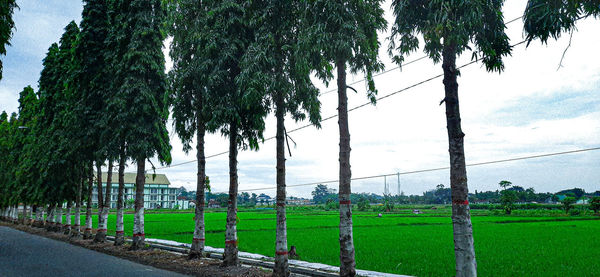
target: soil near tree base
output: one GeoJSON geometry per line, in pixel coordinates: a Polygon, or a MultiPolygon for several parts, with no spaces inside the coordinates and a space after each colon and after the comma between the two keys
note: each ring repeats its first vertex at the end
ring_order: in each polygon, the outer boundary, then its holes
{"type": "Polygon", "coordinates": [[[18,225],[2,222],[0,222],[0,226],[5,226],[29,233],[65,242],[90,249],[99,252],[158,268],[194,276],[260,276],[271,276],[271,272],[261,268],[236,266],[226,267],[221,267],[221,261],[213,259],[200,259],[188,260],[186,255],[180,255],[158,249],[148,248],[144,250],[132,251],[128,250],[130,246],[128,243],[116,247],[112,241],[101,243],[93,243],[92,240],[85,240],[73,238],[61,233],[47,232],[45,229],[22,225],[18,225]]]}

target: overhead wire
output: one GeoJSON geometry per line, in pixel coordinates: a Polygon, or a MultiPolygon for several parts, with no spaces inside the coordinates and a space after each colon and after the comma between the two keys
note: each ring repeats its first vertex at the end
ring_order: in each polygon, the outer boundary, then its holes
{"type": "MultiPolygon", "coordinates": [[[[392,96],[406,91],[424,84],[431,81],[439,78],[443,76],[443,74],[439,74],[413,84],[391,93],[384,95],[375,99],[378,101],[388,98],[392,96]]],[[[169,169],[174,167],[196,162],[198,160],[192,160],[183,162],[166,166],[154,168],[153,170],[169,169]]],[[[364,107],[371,105],[372,104],[370,101],[348,109],[348,113],[364,107]]],[[[287,132],[290,133],[295,132],[315,125],[311,124],[307,124],[290,130],[287,132]]],[[[333,119],[339,116],[335,114],[324,118],[318,122],[321,123],[333,119]]],[[[226,151],[215,154],[206,157],[206,159],[212,158],[223,155],[229,153],[229,151],[226,151]]],[[[478,62],[478,60],[474,60],[467,63],[456,68],[460,69],[478,62]]],[[[275,139],[277,137],[273,136],[264,139],[263,142],[275,139]]],[[[522,44],[526,42],[526,40],[525,40],[510,46],[514,47],[522,44]]]]}
{"type": "MultiPolygon", "coordinates": [[[[595,147],[591,148],[587,148],[567,151],[548,153],[511,158],[496,160],[466,164],[467,167],[486,165],[500,163],[524,160],[555,156],[600,150],[600,147],[595,147]]],[[[450,169],[450,167],[436,167],[438,168],[433,168],[410,171],[389,173],[390,174],[385,174],[366,176],[351,178],[351,181],[370,179],[393,176],[414,174],[428,172],[441,171],[450,169]]],[[[327,181],[322,181],[290,185],[285,187],[299,187],[317,185],[321,184],[336,183],[340,180],[329,180],[327,181]]],[[[248,189],[239,190],[239,192],[244,192],[268,190],[276,189],[278,187],[274,186],[275,187],[268,187],[248,189]]],[[[226,193],[226,191],[222,192],[214,192],[217,193],[226,193]]]]}

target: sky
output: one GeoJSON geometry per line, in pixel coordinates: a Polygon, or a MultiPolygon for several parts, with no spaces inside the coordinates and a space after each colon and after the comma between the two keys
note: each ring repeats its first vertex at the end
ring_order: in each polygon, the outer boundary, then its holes
{"type": "MultiPolygon", "coordinates": [[[[505,71],[500,74],[487,72],[479,63],[463,68],[458,80],[462,125],[465,135],[465,151],[467,164],[598,147],[600,142],[600,51],[599,20],[588,19],[578,22],[569,47],[569,34],[544,46],[537,40],[527,47],[523,44],[515,47],[512,56],[505,58],[505,71]],[[558,67],[565,50],[562,68],[558,67]]],[[[444,94],[442,80],[438,78],[351,112],[349,118],[352,150],[351,154],[352,178],[397,173],[402,175],[352,181],[352,192],[383,193],[386,182],[391,193],[419,194],[440,184],[449,185],[449,170],[410,174],[401,173],[449,166],[445,107],[439,105],[444,94]]],[[[75,0],[20,0],[14,18],[17,27],[6,56],[0,57],[4,63],[4,76],[0,83],[0,111],[17,112],[18,94],[27,84],[36,88],[44,57],[50,44],[58,41],[66,25],[72,20],[81,21],[82,2],[75,0]]],[[[600,151],[590,151],[557,156],[468,167],[469,191],[497,190],[499,181],[506,180],[527,188],[532,187],[539,192],[555,192],[562,189],[577,187],[590,191],[600,190],[600,151]]],[[[287,180],[289,196],[309,197],[315,185],[292,187],[296,185],[337,180],[339,175],[337,118],[322,123],[322,129],[311,127],[290,133],[291,156],[287,155],[287,180]]],[[[275,195],[275,141],[267,140],[258,151],[244,151],[238,156],[239,189],[275,195]]],[[[414,63],[378,76],[375,80],[380,97],[395,92],[441,73],[441,65],[424,59],[414,63]]],[[[228,158],[227,154],[207,159],[207,173],[210,177],[213,192],[226,192],[228,187],[228,158]]],[[[196,164],[190,163],[156,171],[167,175],[173,186],[195,190],[196,164]]],[[[184,153],[179,138],[170,129],[173,164],[195,160],[195,152],[184,153]]],[[[217,133],[206,137],[206,156],[228,151],[227,139],[217,133]]],[[[527,1],[507,0],[503,10],[506,22],[522,15],[527,1]]],[[[321,96],[323,118],[336,113],[337,101],[336,93],[326,93],[321,96]]],[[[352,85],[359,93],[349,92],[349,108],[368,102],[363,82],[352,85]]],[[[512,45],[524,40],[522,19],[506,25],[512,45]]],[[[383,31],[380,35],[381,48],[380,57],[388,70],[395,68],[387,53],[388,33],[383,31]]],[[[272,114],[266,120],[265,139],[274,136],[276,123],[272,114]]],[[[328,87],[314,78],[315,83],[324,93],[335,88],[335,81],[328,87]]],[[[289,117],[285,124],[289,131],[307,122],[294,123],[289,117]]],[[[388,0],[384,5],[388,22],[393,19],[388,0]]],[[[465,53],[458,60],[459,65],[470,61],[471,53],[465,53]]],[[[348,76],[349,83],[365,79],[362,74],[348,76]]],[[[421,50],[407,57],[407,62],[422,57],[421,50]]],[[[166,39],[164,52],[168,53],[169,39],[166,39]]],[[[337,182],[328,183],[329,188],[337,188],[337,182]]],[[[167,55],[167,71],[172,66],[167,55]]],[[[135,167],[129,166],[127,171],[134,171],[135,167]]]]}

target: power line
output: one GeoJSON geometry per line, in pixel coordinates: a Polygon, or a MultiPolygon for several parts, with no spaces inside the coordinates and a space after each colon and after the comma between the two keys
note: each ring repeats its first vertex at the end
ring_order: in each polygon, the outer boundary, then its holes
{"type": "MultiPolygon", "coordinates": [[[[577,153],[600,150],[600,147],[596,147],[592,148],[589,148],[567,151],[550,153],[526,156],[497,160],[468,164],[465,166],[470,167],[515,161],[541,158],[546,157],[563,155],[577,153]]],[[[414,174],[428,172],[447,170],[451,167],[437,167],[439,168],[434,168],[411,171],[390,173],[389,174],[385,174],[366,176],[353,178],[350,180],[354,181],[377,178],[394,176],[414,174]]],[[[336,183],[340,180],[330,180],[328,181],[323,181],[291,185],[285,187],[297,187],[317,185],[321,184],[336,183]]],[[[249,189],[241,190],[237,190],[240,192],[244,192],[266,190],[276,189],[278,187],[265,187],[263,188],[249,189]]],[[[226,192],[214,192],[217,193],[228,193],[226,192]]]]}
{"type": "MultiPolygon", "coordinates": [[[[374,74],[373,77],[376,77],[390,72],[401,68],[416,62],[420,61],[429,57],[430,56],[424,55],[414,60],[404,63],[399,66],[396,66],[387,70],[374,74]]],[[[320,95],[320,96],[328,94],[337,91],[337,87],[326,91],[318,95],[320,95]]],[[[348,84],[346,85],[349,86],[360,83],[365,81],[365,79],[361,79],[348,84]]],[[[511,24],[512,23],[522,18],[522,16],[513,19],[506,22],[505,25],[511,24]]]]}
{"type": "MultiPolygon", "coordinates": [[[[431,81],[439,78],[443,76],[443,74],[439,74],[426,79],[386,95],[376,98],[377,102],[378,101],[382,100],[411,89],[424,84],[431,81]]],[[[192,160],[184,162],[156,168],[154,170],[166,169],[195,162],[198,160],[192,160]]],[[[358,109],[371,105],[371,102],[367,102],[349,109],[348,108],[348,113],[358,109]]],[[[288,131],[287,133],[295,132],[315,125],[311,124],[307,124],[288,131]]],[[[324,118],[319,121],[321,123],[333,119],[339,116],[336,114],[324,118]]],[[[209,156],[207,156],[206,159],[215,157],[229,153],[229,151],[225,151],[209,156]]],[[[478,62],[478,60],[471,61],[456,68],[460,69],[478,62]]],[[[526,40],[525,40],[510,46],[514,47],[522,44],[526,42],[526,40]]],[[[277,138],[274,136],[262,140],[267,141],[277,138]]]]}

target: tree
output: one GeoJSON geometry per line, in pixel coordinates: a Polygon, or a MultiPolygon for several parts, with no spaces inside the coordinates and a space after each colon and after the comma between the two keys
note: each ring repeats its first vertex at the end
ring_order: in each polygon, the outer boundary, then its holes
{"type": "Polygon", "coordinates": [[[573,208],[573,204],[577,201],[575,197],[570,196],[566,196],[561,202],[561,203],[563,206],[563,208],[567,214],[568,214],[571,209],[573,208]]]}
{"type": "Polygon", "coordinates": [[[258,149],[258,142],[263,139],[264,119],[268,111],[267,103],[262,102],[263,94],[255,91],[242,89],[240,76],[241,70],[241,61],[254,37],[252,31],[248,26],[246,1],[236,0],[227,0],[225,1],[205,1],[206,13],[206,22],[201,41],[203,50],[206,54],[204,58],[206,63],[212,68],[205,84],[207,91],[215,95],[212,110],[214,120],[208,124],[215,127],[225,136],[229,137],[229,172],[230,178],[225,237],[225,247],[223,265],[227,266],[239,264],[238,254],[236,224],[237,210],[237,196],[238,188],[237,159],[238,149],[258,149]]]}
{"type": "Polygon", "coordinates": [[[127,155],[137,163],[135,210],[132,250],[140,249],[144,247],[145,236],[144,231],[144,206],[145,160],[156,156],[162,164],[170,164],[171,160],[169,139],[166,124],[168,116],[168,110],[165,68],[162,47],[164,36],[161,30],[165,14],[160,0],[133,0],[128,3],[127,13],[123,17],[126,30],[130,30],[128,44],[122,60],[116,65],[117,69],[123,73],[120,100],[127,107],[132,107],[120,119],[125,133],[120,134],[126,138],[127,150],[127,155]]]}
{"type": "MultiPolygon", "coordinates": [[[[12,36],[13,30],[15,26],[12,16],[15,8],[19,8],[15,0],[4,0],[0,5],[0,55],[6,55],[6,45],[10,45],[9,42],[12,36]]],[[[3,67],[2,60],[0,60],[0,81],[2,78],[2,72],[3,67]]]]}
{"type": "Polygon", "coordinates": [[[499,186],[503,188],[505,191],[508,187],[512,186],[512,182],[504,180],[503,180],[499,182],[499,186]]]}
{"type": "Polygon", "coordinates": [[[468,201],[468,191],[464,149],[464,134],[462,130],[460,117],[457,79],[459,71],[456,65],[456,57],[468,49],[474,49],[473,58],[480,58],[488,71],[502,71],[504,67],[502,57],[510,54],[511,50],[508,37],[504,31],[505,27],[502,10],[503,0],[485,1],[426,1],[394,0],[392,6],[395,17],[388,51],[396,63],[402,64],[406,55],[419,49],[418,33],[422,35],[425,44],[424,50],[435,63],[443,62],[445,96],[441,103],[446,103],[446,117],[449,143],[450,165],[450,184],[452,192],[452,213],[455,248],[456,276],[476,276],[476,263],[468,201]]]}
{"type": "Polygon", "coordinates": [[[198,258],[204,256],[205,236],[205,229],[204,216],[206,181],[205,135],[207,131],[214,132],[216,128],[207,125],[212,121],[211,100],[214,99],[206,85],[212,66],[207,63],[205,48],[208,42],[204,40],[203,34],[206,22],[206,8],[201,1],[183,0],[174,0],[169,2],[169,32],[173,37],[170,54],[173,61],[173,68],[169,74],[171,100],[173,107],[173,114],[175,130],[182,142],[184,152],[188,153],[191,149],[191,142],[196,135],[197,177],[195,216],[195,226],[189,258],[198,258]]]}
{"type": "Polygon", "coordinates": [[[504,210],[507,215],[510,215],[512,211],[514,208],[514,204],[518,198],[516,192],[511,190],[502,190],[501,193],[500,201],[502,206],[504,210]]]}
{"type": "Polygon", "coordinates": [[[317,204],[320,204],[325,203],[326,200],[328,195],[330,194],[329,190],[326,185],[320,184],[315,187],[315,188],[311,193],[313,197],[313,202],[317,204]]]}
{"type": "Polygon", "coordinates": [[[563,32],[567,32],[572,33],[576,28],[576,21],[580,19],[592,16],[597,18],[600,17],[600,6],[596,0],[560,1],[538,0],[528,0],[527,6],[524,13],[524,28],[528,45],[532,40],[539,38],[544,45],[550,37],[558,40],[563,32]]]}
{"type": "MultiPolygon", "coordinates": [[[[78,108],[77,112],[81,117],[80,128],[85,131],[81,134],[86,140],[86,144],[82,146],[81,152],[85,154],[83,158],[87,166],[94,167],[90,164],[95,161],[97,169],[96,175],[98,196],[98,222],[102,227],[102,208],[103,198],[101,176],[101,166],[107,156],[102,145],[102,134],[105,129],[104,114],[107,97],[107,85],[109,78],[109,71],[104,54],[108,29],[107,5],[105,0],[85,0],[82,15],[80,41],[76,49],[76,55],[81,65],[76,80],[82,103],[78,108]]],[[[91,238],[91,221],[88,221],[86,227],[84,238],[91,238]]],[[[88,198],[91,198],[93,182],[88,182],[88,198]]],[[[91,205],[88,205],[86,213],[87,220],[91,217],[91,205]]],[[[88,204],[91,204],[91,199],[88,199],[88,204]]]]}
{"type": "Polygon", "coordinates": [[[597,197],[592,197],[590,201],[590,206],[589,208],[595,212],[597,215],[600,210],[600,196],[595,196],[597,197]]]}
{"type": "Polygon", "coordinates": [[[379,45],[377,32],[385,30],[387,24],[384,17],[384,12],[381,8],[381,0],[358,1],[354,0],[344,1],[310,0],[306,2],[300,41],[302,48],[314,62],[315,72],[319,78],[327,83],[333,78],[333,67],[337,69],[338,111],[338,121],[340,138],[339,165],[340,243],[340,276],[352,276],[356,274],[355,269],[354,247],[352,231],[352,215],[350,198],[351,192],[350,147],[350,137],[348,121],[346,67],[348,66],[351,73],[365,72],[368,86],[367,95],[374,104],[376,91],[372,73],[383,69],[383,65],[378,58],[379,45]]]}
{"type": "Polygon", "coordinates": [[[308,117],[311,123],[319,127],[320,115],[320,103],[318,99],[318,91],[311,82],[310,77],[311,72],[308,58],[299,48],[299,31],[298,27],[302,22],[303,5],[298,1],[261,0],[252,2],[249,6],[250,26],[253,30],[255,38],[243,58],[241,67],[242,71],[239,80],[245,90],[252,91],[258,95],[264,94],[264,101],[274,109],[276,120],[276,182],[277,186],[276,201],[277,215],[274,276],[289,276],[288,261],[286,215],[285,144],[286,137],[285,118],[288,113],[296,122],[308,117]]]}

